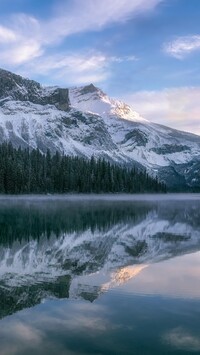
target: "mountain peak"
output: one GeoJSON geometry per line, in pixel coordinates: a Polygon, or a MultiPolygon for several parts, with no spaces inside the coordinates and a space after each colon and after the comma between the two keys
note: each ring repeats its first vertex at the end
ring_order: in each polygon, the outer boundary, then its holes
{"type": "Polygon", "coordinates": [[[96,87],[92,84],[86,86],[79,88],[74,88],[70,89],[69,93],[71,105],[77,109],[86,112],[91,112],[100,116],[104,118],[104,120],[110,121],[110,117],[117,117],[126,120],[137,122],[148,122],[143,118],[136,112],[132,110],[130,106],[121,101],[117,100],[111,98],[100,89],[96,87]]]}
{"type": "Polygon", "coordinates": [[[81,94],[85,94],[97,92],[100,90],[96,87],[91,83],[91,84],[84,86],[80,91],[81,94]]]}

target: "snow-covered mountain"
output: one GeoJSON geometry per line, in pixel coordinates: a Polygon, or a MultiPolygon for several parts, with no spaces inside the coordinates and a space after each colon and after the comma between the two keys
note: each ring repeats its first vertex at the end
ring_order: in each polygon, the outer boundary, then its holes
{"type": "MultiPolygon", "coordinates": [[[[171,203],[150,205],[144,214],[142,206],[128,205],[122,207],[126,212],[122,218],[113,222],[113,215],[117,207],[113,207],[111,214],[106,214],[106,219],[101,221],[98,227],[92,228],[92,222],[93,208],[87,209],[86,205],[79,206],[79,219],[82,212],[83,222],[87,216],[89,225],[85,224],[85,228],[81,230],[75,224],[71,231],[64,232],[67,225],[67,218],[63,218],[61,225],[64,230],[57,235],[49,229],[50,235],[43,232],[36,240],[29,234],[32,223],[31,214],[28,228],[19,222],[21,231],[26,231],[26,238],[20,239],[20,229],[12,243],[0,242],[0,305],[0,318],[23,308],[30,307],[49,297],[64,298],[83,298],[91,301],[110,288],[123,284],[143,271],[149,264],[200,250],[200,232],[199,219],[200,215],[199,204],[187,203],[187,207],[181,203],[176,205],[175,201],[171,209],[171,203]],[[191,218],[191,208],[193,213],[191,218]]],[[[53,222],[57,221],[56,208],[48,215],[46,209],[43,213],[44,223],[40,223],[43,227],[53,220],[53,222]]],[[[33,205],[30,209],[35,225],[39,226],[40,214],[35,214],[35,209],[42,213],[44,206],[33,205]]],[[[1,222],[7,220],[13,213],[12,207],[8,207],[1,222]]],[[[97,221],[102,210],[102,206],[94,210],[97,221]]],[[[25,209],[30,208],[30,204],[25,203],[25,209]]],[[[118,208],[115,216],[119,215],[118,208]]],[[[16,206],[20,210],[20,205],[16,206]]]]}
{"type": "Polygon", "coordinates": [[[133,163],[146,168],[151,174],[156,175],[172,187],[186,188],[186,186],[200,186],[200,136],[189,133],[179,131],[147,121],[123,102],[111,99],[104,93],[93,85],[78,88],[64,89],[57,87],[43,87],[37,82],[23,78],[4,70],[0,70],[0,142],[10,140],[16,146],[39,148],[43,153],[49,148],[53,153],[57,150],[73,155],[82,155],[87,157],[96,156],[103,156],[112,161],[127,164],[133,163]]]}

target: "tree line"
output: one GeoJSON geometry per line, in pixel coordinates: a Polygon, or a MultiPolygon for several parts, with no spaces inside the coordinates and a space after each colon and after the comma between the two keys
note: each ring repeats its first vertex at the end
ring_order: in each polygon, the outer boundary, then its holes
{"type": "Polygon", "coordinates": [[[137,170],[134,166],[133,168],[113,164],[101,158],[96,159],[92,157],[88,159],[81,157],[77,157],[67,156],[58,152],[52,155],[48,149],[46,154],[42,154],[38,149],[28,149],[14,148],[11,143],[4,143],[0,145],[0,193],[10,194],[49,193],[115,193],[120,192],[125,193],[166,192],[166,187],[164,183],[159,182],[157,178],[152,178],[144,171],[137,170]]]}

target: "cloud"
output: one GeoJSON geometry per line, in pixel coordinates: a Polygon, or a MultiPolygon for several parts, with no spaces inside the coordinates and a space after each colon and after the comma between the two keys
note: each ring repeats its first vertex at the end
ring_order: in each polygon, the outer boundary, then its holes
{"type": "Polygon", "coordinates": [[[130,56],[119,57],[113,56],[108,59],[112,62],[120,63],[124,62],[128,61],[126,62],[133,61],[137,61],[138,59],[136,56],[132,55],[130,56]]]}
{"type": "Polygon", "coordinates": [[[124,22],[137,15],[142,13],[153,9],[164,0],[136,0],[132,1],[126,0],[115,0],[114,5],[113,4],[113,0],[102,0],[97,2],[96,0],[87,0],[87,2],[81,2],[78,0],[74,0],[72,5],[70,8],[67,4],[65,8],[63,8],[63,1],[60,6],[57,10],[57,16],[46,24],[47,28],[53,28],[54,30],[52,34],[54,38],[58,38],[60,36],[66,36],[71,34],[85,31],[98,30],[111,25],[111,24],[120,22],[124,22]]]}
{"type": "Polygon", "coordinates": [[[196,134],[200,134],[200,106],[199,102],[200,92],[200,87],[182,87],[180,88],[176,88],[166,89],[159,91],[142,91],[131,93],[133,94],[124,95],[123,99],[126,102],[142,115],[145,118],[149,120],[154,122],[172,127],[181,130],[192,132],[196,134]]]}
{"type": "MultiPolygon", "coordinates": [[[[37,57],[37,52],[35,52],[36,59],[24,64],[21,73],[23,76],[34,75],[40,75],[51,78],[51,82],[49,84],[53,82],[71,86],[72,85],[80,85],[90,83],[94,83],[99,84],[104,81],[108,79],[111,74],[111,67],[113,63],[119,64],[128,61],[133,61],[137,60],[135,56],[123,56],[119,57],[112,56],[108,56],[100,52],[88,51],[87,53],[79,52],[75,53],[69,52],[45,56],[37,57]]],[[[31,52],[25,53],[24,54],[28,54],[31,52]]]]}
{"type": "MultiPolygon", "coordinates": [[[[164,0],[136,0],[132,1],[126,0],[116,0],[113,6],[113,0],[100,0],[102,1],[91,0],[83,1],[75,0],[68,2],[64,1],[56,1],[56,7],[53,12],[53,16],[47,19],[43,20],[24,14],[17,14],[13,15],[9,18],[5,19],[6,24],[10,23],[9,27],[0,26],[0,61],[1,65],[7,65],[18,66],[23,63],[28,62],[37,57],[41,56],[45,56],[49,49],[52,51],[53,46],[56,46],[69,36],[76,33],[92,31],[97,31],[109,26],[114,23],[124,22],[142,13],[153,9],[164,0]]],[[[134,56],[129,56],[126,60],[134,60],[134,56]]],[[[113,61],[121,61],[114,57],[113,61]]]]}
{"type": "Polygon", "coordinates": [[[43,41],[41,37],[41,27],[39,22],[33,17],[22,14],[17,14],[19,15],[11,16],[10,21],[12,24],[12,28],[0,26],[0,60],[1,66],[3,65],[7,66],[11,65],[16,66],[30,61],[37,57],[42,55],[45,51],[42,49],[43,41]]]}
{"type": "Polygon", "coordinates": [[[86,54],[84,53],[64,53],[57,55],[46,56],[37,62],[38,68],[36,68],[45,72],[49,72],[49,70],[56,69],[63,69],[61,68],[67,69],[71,71],[76,71],[77,73],[84,72],[89,72],[94,71],[101,70],[109,65],[114,62],[119,63],[134,60],[136,60],[134,56],[126,57],[128,56],[122,57],[115,57],[111,56],[111,57],[107,56],[100,52],[96,52],[91,51],[86,54]]]}
{"type": "Polygon", "coordinates": [[[99,83],[105,80],[109,77],[109,67],[110,63],[108,58],[104,55],[100,53],[91,53],[84,54],[86,53],[64,53],[39,57],[29,63],[24,64],[21,73],[24,76],[29,76],[40,75],[47,80],[46,84],[59,83],[66,86],[79,85],[89,83],[99,83]]]}
{"type": "Polygon", "coordinates": [[[16,46],[10,49],[5,52],[0,54],[0,59],[6,64],[12,64],[16,65],[25,63],[33,59],[42,55],[43,51],[40,47],[40,45],[36,42],[38,41],[30,40],[26,42],[25,41],[18,46],[16,46]]]}
{"type": "Polygon", "coordinates": [[[15,42],[17,39],[17,37],[15,33],[11,30],[3,26],[0,26],[0,43],[6,43],[15,42]]]}
{"type": "Polygon", "coordinates": [[[176,39],[173,41],[166,43],[163,48],[166,53],[178,59],[182,59],[186,56],[192,52],[200,50],[200,35],[195,35],[191,36],[186,36],[180,37],[176,39]]]}

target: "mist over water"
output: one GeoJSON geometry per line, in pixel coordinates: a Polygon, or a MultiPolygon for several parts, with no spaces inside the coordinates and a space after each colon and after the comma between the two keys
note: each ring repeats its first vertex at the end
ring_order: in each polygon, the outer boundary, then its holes
{"type": "Polygon", "coordinates": [[[0,333],[2,353],[7,354],[58,354],[133,354],[133,348],[136,354],[188,354],[200,351],[199,335],[200,283],[199,277],[200,267],[200,198],[198,194],[188,195],[141,195],[131,196],[127,195],[65,196],[0,197],[0,314],[1,322],[0,333]]]}

